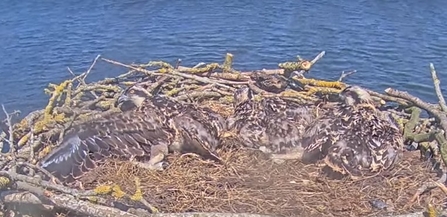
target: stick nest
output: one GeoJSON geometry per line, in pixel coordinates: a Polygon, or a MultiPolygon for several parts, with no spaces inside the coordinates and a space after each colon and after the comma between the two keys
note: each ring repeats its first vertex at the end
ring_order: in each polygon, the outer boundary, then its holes
{"type": "Polygon", "coordinates": [[[435,179],[436,174],[430,173],[426,163],[422,162],[414,152],[407,152],[402,160],[387,174],[355,181],[344,179],[340,180],[324,178],[323,169],[312,165],[304,165],[298,162],[288,162],[281,164],[274,163],[261,154],[250,151],[234,150],[221,153],[225,162],[224,166],[201,160],[194,155],[178,156],[171,156],[169,160],[171,164],[167,171],[160,172],[143,170],[128,163],[116,161],[112,161],[93,172],[86,180],[97,180],[90,183],[90,187],[95,187],[99,184],[110,183],[116,183],[126,192],[132,193],[136,190],[134,180],[137,176],[140,180],[145,199],[164,212],[176,213],[191,212],[212,212],[257,213],[284,216],[360,216],[389,213],[400,214],[421,210],[429,203],[438,206],[446,203],[445,193],[438,189],[432,191],[420,197],[420,201],[410,202],[415,192],[428,180],[435,179]]]}
{"type": "MultiPolygon", "coordinates": [[[[4,113],[8,116],[2,124],[3,131],[0,138],[10,144],[11,150],[0,159],[0,195],[4,205],[26,202],[37,206],[30,215],[38,216],[36,209],[44,212],[43,217],[61,212],[68,216],[150,216],[147,211],[136,213],[134,208],[164,213],[183,213],[196,212],[233,214],[204,214],[199,216],[238,216],[233,213],[253,213],[280,216],[355,216],[410,213],[427,209],[431,217],[438,208],[446,205],[447,188],[443,185],[447,176],[438,180],[429,163],[422,161],[418,153],[405,151],[403,159],[391,170],[376,177],[366,177],[361,180],[331,179],[324,175],[324,169],[316,165],[304,165],[299,162],[290,161],[280,164],[274,163],[259,152],[244,150],[219,151],[225,165],[219,165],[199,159],[196,155],[168,155],[169,167],[163,171],[147,171],[128,162],[111,159],[82,178],[82,189],[42,180],[37,174],[44,171],[35,164],[47,155],[62,139],[66,130],[74,124],[81,124],[89,119],[109,113],[120,112],[113,104],[124,88],[143,79],[151,82],[150,92],[157,94],[163,94],[184,102],[195,103],[208,107],[226,117],[232,113],[232,99],[234,90],[243,85],[248,85],[261,97],[278,96],[302,102],[314,102],[325,99],[339,92],[346,86],[342,79],[355,72],[343,72],[338,81],[310,79],[303,77],[325,53],[321,53],[311,61],[300,58],[296,61],[277,64],[279,69],[250,72],[241,72],[232,68],[232,55],[228,53],[223,64],[213,63],[187,67],[180,66],[180,61],[174,66],[165,62],[153,61],[146,64],[126,64],[102,58],[106,62],[130,70],[117,77],[86,84],[85,79],[100,56],[96,58],[87,72],[77,75],[70,71],[74,77],[59,84],[50,84],[45,92],[50,95],[48,105],[43,109],[31,113],[14,125],[11,120],[15,113],[4,113]],[[18,195],[17,190],[27,193],[18,195]]],[[[447,145],[444,133],[447,129],[447,121],[445,101],[440,99],[440,106],[429,104],[405,92],[387,89],[386,95],[368,90],[380,106],[388,102],[398,103],[388,110],[397,118],[407,143],[417,143],[420,150],[435,156],[434,161],[439,163],[439,158],[447,164],[447,145]],[[421,109],[426,111],[436,119],[420,118],[421,109]]],[[[439,82],[433,66],[431,66],[436,92],[440,98],[439,82]]],[[[17,207],[4,206],[5,211],[20,213],[17,207]]]]}

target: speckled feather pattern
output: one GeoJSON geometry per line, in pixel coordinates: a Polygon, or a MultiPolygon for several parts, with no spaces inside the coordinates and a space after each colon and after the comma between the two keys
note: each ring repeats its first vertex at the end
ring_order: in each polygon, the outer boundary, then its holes
{"type": "Polygon", "coordinates": [[[170,101],[165,100],[162,102],[168,102],[168,105],[157,104],[157,106],[164,111],[170,121],[170,126],[176,129],[176,130],[181,136],[183,145],[180,149],[180,152],[185,153],[192,152],[200,155],[206,159],[210,159],[220,161],[220,160],[214,150],[220,145],[219,134],[223,131],[225,122],[223,117],[210,109],[191,104],[186,104],[169,100],[170,101]]]}
{"type": "Polygon", "coordinates": [[[303,139],[303,144],[305,151],[309,153],[304,161],[307,162],[314,162],[323,158],[325,163],[335,171],[345,174],[349,174],[353,176],[370,175],[390,168],[399,158],[400,152],[403,146],[402,132],[394,125],[378,110],[374,110],[368,107],[360,106],[351,107],[342,103],[337,103],[331,108],[327,108],[323,115],[317,119],[308,128],[303,139]]]}
{"type": "Polygon", "coordinates": [[[241,144],[249,148],[259,149],[263,146],[273,153],[283,153],[292,148],[300,147],[301,137],[307,124],[311,121],[313,117],[310,111],[304,106],[294,102],[275,97],[276,98],[266,98],[258,102],[252,100],[248,100],[240,104],[235,107],[235,113],[227,119],[227,128],[236,133],[241,140],[241,144]]]}
{"type": "Polygon", "coordinates": [[[287,89],[288,83],[286,79],[280,75],[276,75],[266,74],[265,72],[261,72],[257,71],[250,74],[250,78],[256,82],[256,86],[262,89],[263,90],[273,93],[279,93],[287,89]]]}
{"type": "Polygon", "coordinates": [[[58,178],[66,182],[70,182],[78,178],[95,167],[106,159],[112,157],[118,157],[124,159],[129,159],[139,157],[150,157],[151,153],[151,147],[157,145],[163,145],[167,146],[172,140],[172,134],[169,129],[164,126],[162,116],[158,115],[155,110],[148,109],[144,106],[131,112],[118,113],[105,117],[95,119],[81,125],[75,126],[68,131],[60,145],[44,158],[41,162],[42,167],[51,172],[58,178]]]}
{"type": "Polygon", "coordinates": [[[204,109],[194,105],[181,103],[162,96],[157,96],[146,99],[142,106],[128,109],[124,112],[98,118],[74,127],[69,130],[61,144],[41,161],[41,165],[56,177],[65,182],[70,182],[74,181],[109,158],[116,157],[122,159],[151,158],[151,147],[160,145],[179,152],[193,152],[210,159],[219,160],[212,150],[219,144],[218,136],[219,132],[224,126],[224,121],[222,117],[208,109],[204,109]],[[178,149],[171,147],[177,145],[178,149]]]}

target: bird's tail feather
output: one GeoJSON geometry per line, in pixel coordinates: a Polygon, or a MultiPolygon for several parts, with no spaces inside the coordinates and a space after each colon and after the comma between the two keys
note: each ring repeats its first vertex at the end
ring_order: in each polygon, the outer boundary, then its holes
{"type": "Polygon", "coordinates": [[[59,179],[66,182],[70,182],[78,178],[87,172],[95,168],[104,157],[105,150],[96,143],[86,140],[81,140],[78,135],[73,135],[68,137],[55,149],[40,161],[40,166],[45,169],[59,179]]]}

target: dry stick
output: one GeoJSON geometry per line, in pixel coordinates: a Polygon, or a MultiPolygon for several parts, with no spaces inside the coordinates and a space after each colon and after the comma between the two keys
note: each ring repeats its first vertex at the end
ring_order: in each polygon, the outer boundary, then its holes
{"type": "MultiPolygon", "coordinates": [[[[282,69],[262,69],[261,71],[266,73],[267,74],[283,74],[284,72],[284,70],[282,69]]],[[[311,65],[313,65],[318,61],[325,55],[325,51],[323,51],[319,53],[314,59],[310,61],[311,63],[311,65]]]]}
{"type": "MultiPolygon", "coordinates": [[[[72,80],[72,81],[77,80],[79,81],[77,88],[81,85],[87,85],[85,81],[86,78],[90,73],[100,56],[101,55],[97,55],[96,58],[95,58],[87,71],[77,76],[76,77],[72,70],[68,67],[67,67],[69,71],[75,77],[72,80]]],[[[94,92],[95,91],[90,91],[90,92],[95,98],[99,98],[98,97],[94,92]]]]}
{"type": "Polygon", "coordinates": [[[347,71],[349,72],[342,71],[342,72],[338,80],[340,82],[341,82],[347,77],[357,72],[358,71],[354,70],[352,71],[347,71]]]}
{"type": "MultiPolygon", "coordinates": [[[[70,67],[67,67],[68,72],[75,78],[77,77],[73,71],[72,71],[70,67]]],[[[81,81],[78,77],[78,81],[81,82],[81,81]]]]}
{"type": "Polygon", "coordinates": [[[435,107],[434,106],[423,101],[419,98],[412,95],[405,91],[399,91],[391,88],[387,88],[385,91],[388,95],[406,100],[412,103],[416,106],[420,108],[425,110],[430,113],[436,118],[440,121],[440,124],[444,130],[445,131],[447,131],[447,116],[435,107]]]}
{"type": "Polygon", "coordinates": [[[83,74],[82,79],[85,85],[85,80],[86,78],[90,73],[93,68],[96,64],[97,61],[101,55],[97,55],[87,71],[84,73],[83,74]]]}
{"type": "Polygon", "coordinates": [[[368,89],[364,88],[370,95],[378,97],[384,100],[385,101],[392,102],[396,102],[401,105],[404,106],[409,106],[411,103],[404,99],[387,95],[376,92],[368,89]]]}
{"type": "Polygon", "coordinates": [[[63,195],[53,195],[48,198],[59,207],[70,210],[76,212],[80,212],[89,216],[99,217],[108,216],[113,216],[132,217],[136,217],[138,216],[115,208],[94,204],[86,201],[78,200],[74,198],[63,195]]]}
{"type": "Polygon", "coordinates": [[[406,100],[412,103],[416,106],[420,108],[425,110],[434,116],[439,122],[441,126],[441,127],[444,131],[443,138],[444,136],[444,141],[437,141],[439,142],[441,147],[440,148],[442,155],[443,161],[447,164],[445,157],[447,153],[442,153],[444,151],[442,150],[447,151],[447,144],[445,144],[445,140],[447,140],[447,135],[446,137],[445,132],[447,132],[447,116],[441,111],[436,107],[427,103],[422,101],[420,98],[410,95],[408,92],[404,91],[400,91],[389,88],[388,87],[385,91],[387,94],[392,96],[401,98],[406,100]]]}
{"type": "MultiPolygon", "coordinates": [[[[193,79],[202,82],[207,83],[214,84],[217,86],[223,87],[228,89],[233,90],[234,88],[223,84],[213,80],[203,77],[181,73],[177,71],[173,71],[168,73],[169,74],[171,74],[179,76],[186,78],[193,79]]],[[[103,58],[100,58],[105,61],[113,64],[122,66],[128,68],[147,74],[156,74],[151,71],[145,69],[139,68],[126,64],[111,60],[103,58]]]]}
{"type": "MultiPolygon", "coordinates": [[[[62,185],[52,183],[48,181],[46,181],[36,177],[32,177],[20,174],[10,171],[0,171],[0,176],[7,177],[15,181],[20,181],[48,189],[54,190],[77,197],[83,197],[97,195],[92,191],[81,191],[74,189],[69,188],[62,185]]],[[[25,189],[18,189],[21,190],[27,190],[25,189]]]]}
{"type": "MultiPolygon", "coordinates": [[[[442,111],[447,112],[447,106],[441,90],[440,85],[440,80],[438,79],[436,71],[434,67],[433,63],[430,63],[430,69],[433,81],[436,94],[439,100],[439,104],[442,110],[442,111]]],[[[447,132],[447,129],[446,130],[447,132]]]]}
{"type": "MultiPolygon", "coordinates": [[[[85,85],[86,85],[85,79],[88,74],[89,74],[96,63],[100,56],[101,55],[97,55],[96,58],[95,58],[87,71],[77,76],[76,76],[71,80],[76,80],[80,81],[80,84],[85,85]]],[[[74,73],[68,68],[71,74],[75,74],[74,73]]],[[[79,88],[79,85],[78,86],[79,88]]]]}
{"type": "MultiPolygon", "coordinates": [[[[16,183],[17,188],[32,193],[35,197],[30,196],[28,193],[27,198],[22,198],[22,202],[29,203],[37,205],[41,204],[46,208],[51,210],[52,207],[55,207],[61,208],[79,213],[81,213],[86,216],[93,216],[97,217],[108,216],[115,216],[136,217],[136,215],[131,214],[127,212],[119,210],[115,208],[96,204],[86,201],[80,200],[68,194],[55,194],[45,190],[43,188],[30,185],[30,184],[20,181],[16,183]],[[49,203],[53,206],[51,207],[42,202],[49,203]],[[24,199],[28,199],[26,202],[24,199]]],[[[1,196],[7,196],[2,194],[1,196]]]]}
{"type": "Polygon", "coordinates": [[[318,61],[325,55],[325,51],[323,51],[319,53],[311,62],[312,65],[316,63],[318,61]]]}
{"type": "Polygon", "coordinates": [[[43,173],[47,176],[54,182],[57,184],[61,184],[61,182],[48,171],[40,166],[25,162],[19,162],[18,165],[22,165],[27,167],[31,169],[37,170],[43,173]]]}
{"type": "Polygon", "coordinates": [[[14,135],[13,126],[11,122],[11,115],[13,115],[17,114],[17,111],[14,112],[10,114],[7,112],[3,104],[2,103],[2,107],[4,114],[5,112],[6,118],[9,134],[9,139],[7,140],[7,144],[8,142],[10,148],[10,152],[12,155],[12,171],[15,172],[16,170],[16,150],[17,152],[16,146],[14,143],[14,135]]]}
{"type": "MultiPolygon", "coordinates": [[[[0,176],[1,175],[11,178],[11,179],[16,180],[15,185],[18,190],[23,190],[31,193],[45,201],[49,201],[55,206],[61,208],[67,209],[72,211],[79,212],[85,215],[92,216],[120,216],[135,217],[135,215],[119,210],[115,208],[95,204],[85,201],[79,200],[79,197],[84,197],[90,195],[94,195],[93,191],[80,192],[74,189],[72,189],[62,186],[50,183],[39,179],[26,176],[10,172],[0,172],[0,176]],[[62,192],[64,193],[59,195],[50,192],[46,190],[47,188],[62,192]]],[[[23,201],[24,198],[22,198],[22,203],[27,201],[23,201]]]]}

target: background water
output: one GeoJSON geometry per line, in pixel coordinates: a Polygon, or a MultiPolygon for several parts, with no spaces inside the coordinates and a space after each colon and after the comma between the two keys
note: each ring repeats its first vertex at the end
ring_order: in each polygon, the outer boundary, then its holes
{"type": "MultiPolygon", "coordinates": [[[[297,54],[310,59],[323,50],[327,51],[325,56],[313,69],[310,76],[328,79],[338,78],[341,71],[356,69],[358,73],[348,78],[348,82],[364,85],[375,90],[382,90],[389,87],[410,91],[416,95],[430,101],[435,101],[428,65],[431,61],[435,64],[443,86],[447,88],[447,11],[442,0],[421,1],[411,0],[387,1],[383,0],[369,1],[314,0],[310,1],[286,0],[280,2],[271,0],[255,1],[242,0],[230,1],[204,0],[200,1],[128,0],[79,1],[68,0],[64,1],[0,1],[0,100],[9,110],[18,109],[25,113],[44,106],[48,98],[42,90],[50,82],[59,82],[70,77],[67,66],[77,73],[85,72],[96,55],[129,63],[160,59],[174,62],[178,58],[182,59],[184,65],[194,65],[199,62],[222,61],[226,51],[235,54],[235,68],[247,70],[276,67],[279,62],[295,59],[297,54]]],[[[113,67],[103,62],[95,67],[91,79],[98,79],[124,72],[125,68],[113,67]]]]}

